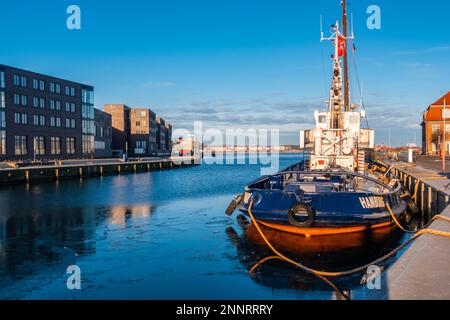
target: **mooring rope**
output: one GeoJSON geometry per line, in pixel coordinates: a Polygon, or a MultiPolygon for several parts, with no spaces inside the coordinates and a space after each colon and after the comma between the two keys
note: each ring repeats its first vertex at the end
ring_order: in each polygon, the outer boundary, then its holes
{"type": "Polygon", "coordinates": [[[266,237],[260,227],[257,221],[254,217],[252,211],[254,201],[252,194],[248,208],[248,212],[259,234],[266,244],[275,255],[262,259],[251,268],[248,272],[253,273],[262,264],[270,260],[278,259],[289,263],[308,273],[315,275],[321,279],[342,295],[345,299],[350,300],[348,296],[326,277],[338,277],[351,275],[366,270],[370,266],[379,264],[392,257],[420,236],[424,234],[428,234],[450,238],[450,233],[437,230],[428,229],[428,227],[434,220],[441,219],[450,223],[450,218],[440,215],[435,216],[424,228],[418,231],[410,231],[404,228],[399,222],[395,216],[389,204],[387,202],[386,206],[395,224],[404,232],[413,234],[414,235],[402,244],[385,255],[373,261],[362,266],[351,269],[346,271],[332,272],[317,270],[306,266],[299,262],[292,260],[278,251],[270,242],[266,237]]]}

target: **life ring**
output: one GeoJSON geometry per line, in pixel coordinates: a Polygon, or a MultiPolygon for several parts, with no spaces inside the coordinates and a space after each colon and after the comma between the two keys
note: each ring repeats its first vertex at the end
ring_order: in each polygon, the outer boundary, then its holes
{"type": "Polygon", "coordinates": [[[312,226],[315,222],[316,214],[314,209],[308,205],[300,203],[296,203],[293,207],[289,209],[288,214],[288,220],[291,225],[297,227],[307,228],[312,226]],[[305,220],[300,220],[297,216],[298,214],[307,215],[307,219],[305,220]]]}

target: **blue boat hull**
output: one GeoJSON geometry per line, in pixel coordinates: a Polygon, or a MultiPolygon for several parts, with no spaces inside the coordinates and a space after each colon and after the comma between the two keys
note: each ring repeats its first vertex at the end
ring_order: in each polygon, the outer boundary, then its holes
{"type": "MultiPolygon", "coordinates": [[[[307,199],[307,204],[315,213],[314,224],[310,227],[319,228],[339,228],[376,225],[392,222],[392,217],[387,205],[391,208],[392,212],[397,218],[407,210],[407,203],[399,197],[403,192],[399,184],[384,194],[379,194],[365,190],[358,192],[354,190],[348,192],[342,191],[338,192],[330,190],[329,192],[324,191],[308,193],[304,192],[301,199],[307,199]]],[[[246,187],[243,199],[236,208],[249,217],[248,209],[250,202],[250,197],[254,198],[252,209],[252,213],[255,219],[275,224],[290,225],[288,214],[290,209],[299,202],[298,196],[293,192],[288,192],[281,181],[286,173],[309,174],[301,171],[303,163],[299,163],[275,175],[261,178],[256,180],[246,187]]],[[[373,178],[361,177],[387,188],[391,188],[373,178]]],[[[343,173],[356,177],[355,173],[343,173]]],[[[336,178],[340,178],[336,173],[336,178]]]]}

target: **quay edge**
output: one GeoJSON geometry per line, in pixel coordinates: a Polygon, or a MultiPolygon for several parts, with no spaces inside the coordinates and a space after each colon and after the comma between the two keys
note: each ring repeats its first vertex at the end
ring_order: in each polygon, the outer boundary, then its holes
{"type": "MultiPolygon", "coordinates": [[[[450,263],[450,239],[434,235],[424,234],[414,241],[381,275],[381,290],[364,290],[362,299],[377,300],[450,300],[450,273],[448,272],[450,263]]],[[[417,166],[413,166],[405,164],[394,167],[394,172],[398,179],[404,182],[406,188],[412,195],[416,194],[416,203],[421,210],[422,218],[422,223],[426,223],[434,216],[439,214],[450,219],[450,182],[447,175],[417,166]]],[[[428,229],[446,232],[450,232],[450,223],[442,220],[435,220],[428,229]]]]}
{"type": "Polygon", "coordinates": [[[197,158],[187,157],[185,158],[176,158],[152,160],[148,160],[132,162],[100,163],[73,164],[50,166],[44,166],[17,168],[0,169],[0,186],[31,183],[47,181],[56,181],[74,179],[83,179],[97,177],[145,172],[183,168],[195,166],[200,164],[197,158]]]}

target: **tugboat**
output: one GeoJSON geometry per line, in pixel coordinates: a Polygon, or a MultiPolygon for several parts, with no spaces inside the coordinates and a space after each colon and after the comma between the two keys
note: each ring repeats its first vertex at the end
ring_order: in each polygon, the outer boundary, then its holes
{"type": "Polygon", "coordinates": [[[227,214],[231,215],[237,209],[245,215],[255,219],[260,225],[273,230],[304,236],[309,239],[313,237],[342,236],[352,238],[351,234],[377,234],[383,230],[392,231],[395,227],[393,216],[397,219],[407,210],[407,204],[401,196],[404,192],[401,183],[394,178],[388,169],[374,160],[374,129],[362,128],[361,124],[366,116],[363,104],[358,105],[350,102],[347,41],[354,38],[352,33],[348,36],[348,21],[345,1],[342,1],[342,32],[338,22],[332,26],[330,38],[325,38],[321,32],[321,41],[327,40],[334,44],[333,67],[333,74],[329,100],[325,110],[314,112],[315,128],[300,133],[300,147],[309,152],[302,161],[273,175],[260,177],[246,186],[243,194],[236,196],[227,209],[227,214]]]}

